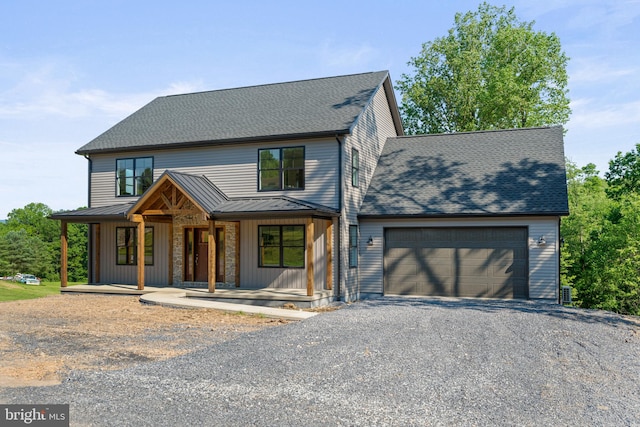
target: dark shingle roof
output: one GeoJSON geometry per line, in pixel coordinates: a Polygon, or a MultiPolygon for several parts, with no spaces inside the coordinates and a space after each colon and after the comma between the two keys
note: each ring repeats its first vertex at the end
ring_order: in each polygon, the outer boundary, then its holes
{"type": "Polygon", "coordinates": [[[568,208],[562,127],[551,127],[400,137],[388,139],[360,211],[359,217],[465,216],[470,215],[488,216],[503,215],[568,215],[568,208]]]}
{"type": "Polygon", "coordinates": [[[178,144],[195,145],[207,143],[224,143],[264,139],[291,138],[309,136],[325,136],[349,133],[357,119],[376,91],[388,77],[388,71],[377,72],[301,81],[160,97],[157,98],[78,150],[77,154],[162,147],[178,144]]]}

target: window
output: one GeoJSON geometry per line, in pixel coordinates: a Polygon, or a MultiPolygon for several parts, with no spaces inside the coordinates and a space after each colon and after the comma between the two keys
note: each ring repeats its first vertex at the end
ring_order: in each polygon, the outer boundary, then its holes
{"type": "Polygon", "coordinates": [[[351,170],[352,186],[354,187],[358,187],[359,183],[359,153],[356,149],[352,149],[351,166],[351,170]]]}
{"type": "Polygon", "coordinates": [[[153,179],[153,158],[148,157],[138,158],[120,159],[116,160],[116,179],[117,183],[116,188],[117,196],[138,196],[142,194],[151,186],[153,179]]]}
{"type": "Polygon", "coordinates": [[[358,229],[357,225],[349,225],[349,267],[352,268],[357,267],[358,263],[358,229]]]}
{"type": "Polygon", "coordinates": [[[305,264],[305,227],[301,225],[283,225],[279,226],[265,225],[263,226],[258,226],[259,244],[259,267],[275,267],[304,268],[305,264]]]}
{"type": "Polygon", "coordinates": [[[304,189],[304,176],[305,156],[304,147],[293,147],[290,148],[262,149],[258,150],[259,161],[258,182],[258,191],[287,190],[295,190],[304,189]]]}
{"type": "MultiPolygon", "coordinates": [[[[137,227],[116,227],[116,234],[117,260],[117,265],[137,265],[137,227]]],[[[152,265],[154,256],[153,251],[153,244],[154,238],[153,227],[145,227],[145,246],[144,250],[145,254],[145,265],[152,265]]]]}

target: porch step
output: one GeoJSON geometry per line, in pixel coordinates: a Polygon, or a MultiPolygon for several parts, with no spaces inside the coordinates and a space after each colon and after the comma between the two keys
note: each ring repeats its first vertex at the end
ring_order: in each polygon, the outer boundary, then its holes
{"type": "Polygon", "coordinates": [[[186,298],[186,292],[156,292],[141,295],[140,299],[142,302],[159,305],[183,308],[208,308],[230,312],[240,312],[261,315],[266,317],[279,318],[291,320],[303,320],[315,316],[317,313],[276,308],[252,305],[245,305],[235,304],[208,299],[196,298],[186,298]]]}
{"type": "Polygon", "coordinates": [[[269,307],[282,307],[286,304],[292,304],[299,308],[314,308],[328,305],[336,300],[333,292],[328,290],[316,291],[313,296],[306,296],[306,290],[265,288],[259,289],[216,289],[215,293],[210,293],[205,289],[192,289],[185,289],[187,298],[192,298],[222,301],[229,303],[238,304],[255,305],[269,307]]]}

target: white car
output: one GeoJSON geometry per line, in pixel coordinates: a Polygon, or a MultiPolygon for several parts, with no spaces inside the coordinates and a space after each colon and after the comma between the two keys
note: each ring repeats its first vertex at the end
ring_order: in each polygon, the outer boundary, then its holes
{"type": "Polygon", "coordinates": [[[20,282],[29,285],[40,285],[40,281],[36,276],[28,274],[24,274],[21,279],[20,282]]]}

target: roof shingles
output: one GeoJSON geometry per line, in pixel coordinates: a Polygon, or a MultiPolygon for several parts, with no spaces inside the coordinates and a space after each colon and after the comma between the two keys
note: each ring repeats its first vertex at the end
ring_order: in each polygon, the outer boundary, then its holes
{"type": "Polygon", "coordinates": [[[348,133],[373,95],[389,76],[387,71],[376,72],[292,82],[159,97],[77,150],[78,154],[163,147],[177,145],[191,145],[207,143],[225,143],[263,139],[288,138],[307,136],[322,136],[348,133]]]}
{"type": "Polygon", "coordinates": [[[393,216],[542,215],[568,215],[565,162],[561,127],[521,129],[445,134],[390,138],[386,144],[363,203],[360,213],[360,217],[393,216]]]}

